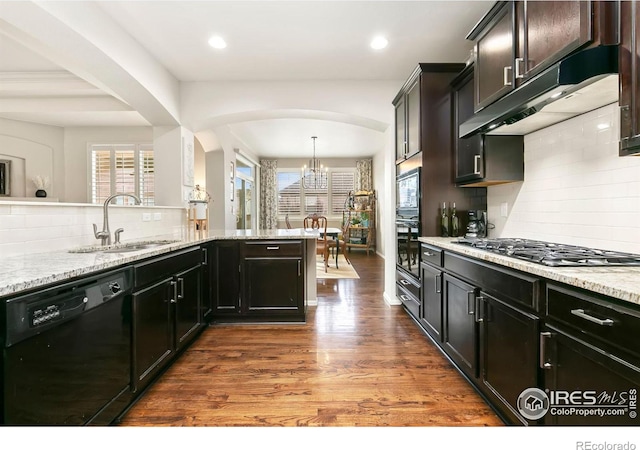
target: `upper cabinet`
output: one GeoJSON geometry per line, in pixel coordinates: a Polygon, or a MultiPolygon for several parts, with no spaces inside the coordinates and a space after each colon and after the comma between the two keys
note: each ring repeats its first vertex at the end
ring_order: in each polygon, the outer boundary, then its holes
{"type": "Polygon", "coordinates": [[[420,123],[420,100],[421,96],[420,79],[420,70],[415,70],[401,91],[394,100],[395,113],[396,119],[396,162],[398,163],[416,154],[421,151],[421,145],[420,140],[421,136],[420,123]]]}
{"type": "Polygon", "coordinates": [[[462,139],[459,134],[459,125],[473,115],[474,80],[474,64],[470,64],[460,75],[453,80],[452,85],[454,124],[455,181],[458,186],[471,187],[487,186],[524,180],[524,140],[522,136],[476,134],[462,139]]]}
{"type": "Polygon", "coordinates": [[[620,40],[619,65],[620,99],[620,156],[635,155],[640,155],[640,2],[634,1],[621,1],[620,6],[620,40]]]}
{"type": "Polygon", "coordinates": [[[578,49],[591,45],[612,44],[616,42],[615,17],[616,2],[595,2],[578,0],[545,2],[524,0],[520,1],[497,2],[466,38],[475,42],[476,72],[474,110],[477,112],[526,82],[542,71],[578,49]]]}
{"type": "Polygon", "coordinates": [[[429,134],[430,125],[441,119],[435,116],[433,104],[442,100],[442,96],[452,78],[464,68],[464,64],[452,63],[419,63],[392,102],[395,108],[396,138],[396,164],[401,163],[424,150],[425,146],[430,145],[431,140],[429,134]]]}

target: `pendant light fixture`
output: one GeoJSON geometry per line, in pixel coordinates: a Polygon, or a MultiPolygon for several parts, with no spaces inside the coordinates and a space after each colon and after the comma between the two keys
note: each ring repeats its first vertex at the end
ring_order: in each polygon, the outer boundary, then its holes
{"type": "Polygon", "coordinates": [[[328,168],[324,167],[316,156],[315,148],[316,136],[312,136],[313,144],[313,158],[309,160],[309,164],[302,167],[302,185],[304,189],[313,190],[317,190],[326,189],[328,184],[328,168]]]}

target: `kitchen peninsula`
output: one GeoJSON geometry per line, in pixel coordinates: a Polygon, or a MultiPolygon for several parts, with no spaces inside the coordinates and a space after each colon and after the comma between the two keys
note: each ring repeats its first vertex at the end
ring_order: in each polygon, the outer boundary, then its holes
{"type": "Polygon", "coordinates": [[[199,335],[208,324],[223,322],[301,323],[305,321],[307,305],[316,301],[315,249],[317,234],[300,229],[281,230],[210,230],[177,239],[170,233],[107,246],[92,245],[48,252],[9,256],[0,263],[0,342],[3,348],[0,370],[3,391],[0,404],[0,423],[11,425],[106,425],[116,420],[199,335]],[[82,401],[78,401],[77,386],[83,386],[82,401]]]}

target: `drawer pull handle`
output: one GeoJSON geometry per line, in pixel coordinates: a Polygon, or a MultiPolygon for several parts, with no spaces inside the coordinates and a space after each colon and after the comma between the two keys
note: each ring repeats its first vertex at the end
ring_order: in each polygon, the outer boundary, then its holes
{"type": "Polygon", "coordinates": [[[278,246],[267,246],[266,249],[269,250],[279,250],[280,247],[278,246]]]}
{"type": "Polygon", "coordinates": [[[409,302],[410,300],[411,299],[407,296],[403,294],[399,295],[404,302],[409,302]]]}
{"type": "Polygon", "coordinates": [[[588,314],[582,309],[575,309],[571,310],[571,314],[580,317],[584,319],[602,326],[613,326],[614,322],[612,319],[600,319],[595,317],[588,314]]]}
{"type": "Polygon", "coordinates": [[[542,369],[551,369],[553,366],[547,357],[546,352],[546,341],[552,337],[552,332],[540,332],[540,356],[539,367],[542,369]]]}
{"type": "Polygon", "coordinates": [[[442,291],[442,275],[437,275],[435,278],[435,292],[436,294],[440,294],[442,291]]]}
{"type": "Polygon", "coordinates": [[[404,279],[401,279],[400,282],[402,284],[406,286],[406,285],[410,285],[411,284],[408,280],[404,279]]]}
{"type": "Polygon", "coordinates": [[[505,66],[503,69],[503,85],[506,86],[510,86],[513,84],[512,83],[509,78],[509,72],[512,68],[512,66],[505,66]]]}
{"type": "Polygon", "coordinates": [[[427,257],[435,256],[434,255],[434,254],[430,252],[426,251],[422,253],[424,254],[423,255],[427,257]]]}

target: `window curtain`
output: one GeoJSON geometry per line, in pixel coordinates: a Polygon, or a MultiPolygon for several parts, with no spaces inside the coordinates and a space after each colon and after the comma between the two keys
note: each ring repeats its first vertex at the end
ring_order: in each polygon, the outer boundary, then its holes
{"type": "Polygon", "coordinates": [[[276,229],[277,227],[278,195],[277,182],[277,160],[261,160],[260,181],[261,185],[260,198],[260,229],[276,229]]]}
{"type": "Polygon", "coordinates": [[[356,160],[356,171],[355,188],[356,192],[361,191],[373,191],[372,174],[372,159],[367,159],[363,160],[356,160]]]}

